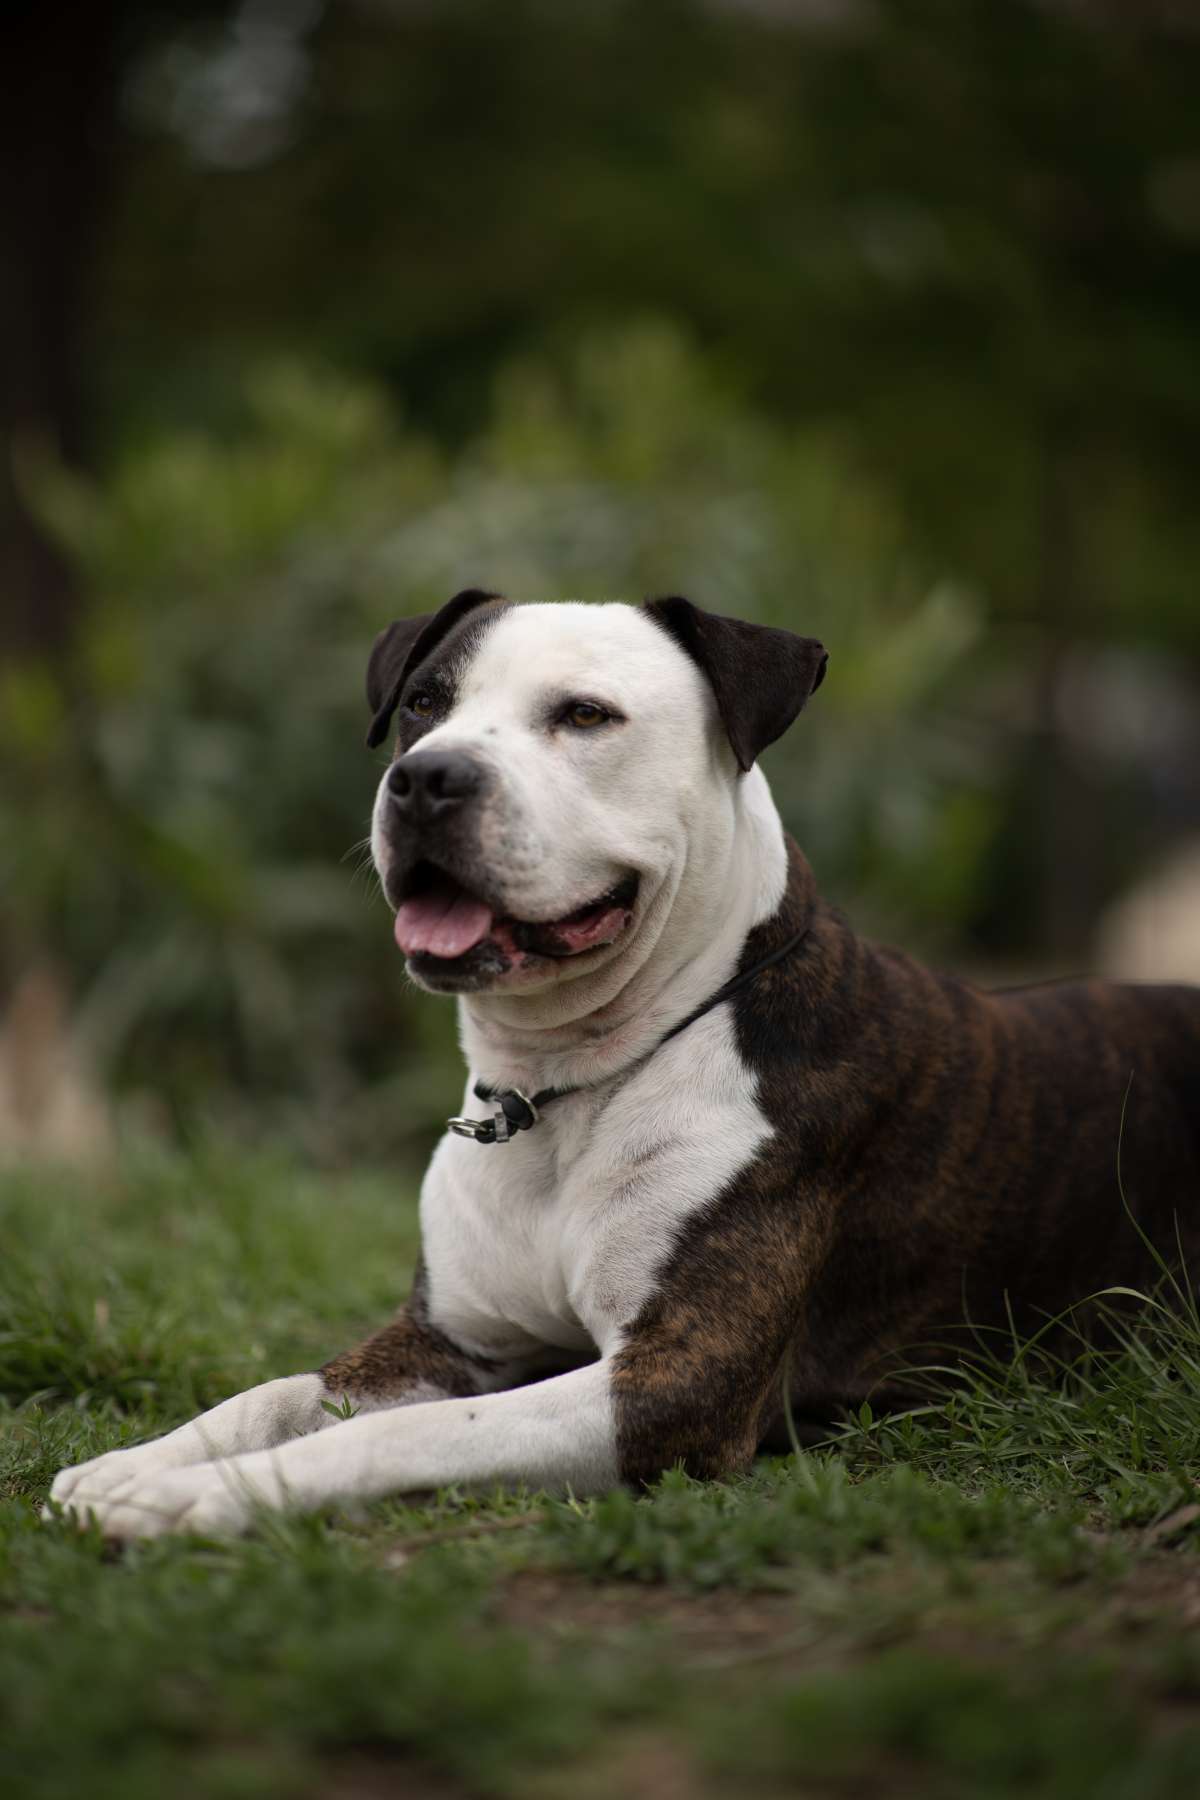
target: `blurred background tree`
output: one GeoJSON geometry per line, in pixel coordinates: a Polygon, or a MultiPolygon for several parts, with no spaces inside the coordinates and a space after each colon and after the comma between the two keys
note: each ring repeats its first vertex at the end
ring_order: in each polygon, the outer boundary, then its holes
{"type": "Polygon", "coordinates": [[[701,603],[821,633],[834,657],[821,708],[769,763],[785,811],[831,892],[866,922],[961,962],[1061,968],[1088,962],[1100,909],[1199,822],[1199,526],[1191,492],[1200,354],[1200,16],[1167,0],[580,0],[574,5],[408,0],[202,0],[170,6],[99,0],[70,28],[26,2],[7,13],[2,330],[0,809],[0,985],[13,999],[32,969],[54,971],[72,1050],[111,1089],[178,1130],[200,1117],[279,1121],[329,1152],[424,1130],[452,1087],[447,1011],[403,993],[383,918],[337,857],[364,832],[374,771],[361,749],[360,666],[378,623],[477,581],[527,598],[685,590],[701,603]]]}

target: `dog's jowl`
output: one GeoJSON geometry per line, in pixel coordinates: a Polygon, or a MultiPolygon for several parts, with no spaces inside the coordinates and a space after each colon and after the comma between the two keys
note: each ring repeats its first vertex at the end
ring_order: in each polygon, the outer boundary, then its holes
{"type": "Polygon", "coordinates": [[[423,1255],[410,1303],[374,1337],[315,1372],[281,1379],[236,1397],[163,1439],[63,1472],[52,1498],[114,1537],[243,1528],[258,1507],[312,1506],[455,1484],[525,1483],[583,1494],[681,1465],[700,1476],[735,1472],[780,1431],[786,1370],[794,1418],[820,1423],[861,1402],[904,1403],[908,1370],[989,1333],[1033,1329],[1105,1286],[1153,1281],[1155,1248],[1170,1261],[1195,1249],[1200,1208],[1200,990],[1068,984],[989,995],[864,941],[817,896],[805,857],[785,835],[757,759],[820,687],[827,657],[815,640],[715,616],[674,597],[643,606],[518,605],[473,589],[432,615],[389,625],[369,658],[370,743],[396,746],[375,798],[371,845],[402,958],[416,983],[457,999],[469,1077],[421,1191],[423,1255]]]}

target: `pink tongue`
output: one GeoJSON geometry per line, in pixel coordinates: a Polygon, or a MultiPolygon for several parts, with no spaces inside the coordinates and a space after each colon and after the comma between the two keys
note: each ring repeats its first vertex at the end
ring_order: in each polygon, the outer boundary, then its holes
{"type": "Polygon", "coordinates": [[[399,908],[394,921],[394,935],[399,948],[407,954],[424,951],[447,960],[463,955],[486,937],[492,927],[493,915],[487,906],[459,891],[436,890],[417,898],[406,901],[399,908]]]}

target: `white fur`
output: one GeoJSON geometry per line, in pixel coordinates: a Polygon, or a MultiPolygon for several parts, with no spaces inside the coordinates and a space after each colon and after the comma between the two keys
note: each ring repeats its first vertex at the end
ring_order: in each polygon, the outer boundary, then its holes
{"type": "MultiPolygon", "coordinates": [[[[757,1155],[771,1132],[734,1039],[732,1007],[722,1005],[657,1050],[662,1036],[732,975],[748,930],[777,910],[787,878],[782,826],[760,770],[738,777],[706,680],[666,634],[633,608],[568,605],[515,608],[490,629],[462,678],[454,711],[422,744],[471,749],[496,775],[484,836],[505,908],[524,920],[561,918],[636,868],[642,883],[633,927],[611,947],[549,965],[531,985],[472,995],[460,1001],[460,1031],[472,1074],[535,1089],[583,1083],[583,1091],[554,1102],[533,1131],[491,1148],[446,1136],[422,1186],[421,1215],[431,1321],[461,1346],[495,1359],[499,1391],[460,1401],[407,1395],[412,1404],[344,1422],[331,1420],[318,1376],[292,1377],[239,1397],[165,1439],[60,1474],[52,1496],[80,1517],[91,1511],[115,1538],[175,1529],[241,1530],[257,1505],[307,1507],[449,1484],[514,1480],[588,1493],[618,1477],[608,1364],[652,1290],[681,1228],[757,1155]],[[603,701],[624,713],[626,723],[581,734],[547,730],[546,700],[564,693],[603,701]],[[513,1389],[567,1360],[585,1366],[513,1389]]],[[[377,864],[386,872],[382,786],[372,836],[377,864]]],[[[463,1111],[483,1112],[468,1089],[463,1111]]]]}
{"type": "Polygon", "coordinates": [[[507,1362],[522,1363],[552,1345],[568,1353],[613,1352],[648,1297],[681,1225],[752,1159],[771,1133],[732,1040],[731,1008],[724,1006],[703,1018],[629,1075],[554,1102],[535,1130],[488,1150],[453,1136],[442,1140],[423,1186],[421,1212],[432,1316],[456,1342],[507,1362]]]}
{"type": "MultiPolygon", "coordinates": [[[[465,750],[491,770],[495,779],[482,825],[482,848],[492,889],[505,912],[527,921],[555,920],[589,902],[634,869],[642,880],[634,927],[612,945],[582,957],[549,961],[523,980],[473,997],[464,1020],[468,1055],[476,1068],[490,1059],[505,1079],[547,1070],[546,1085],[593,1079],[601,1069],[622,1067],[652,1043],[685,987],[703,999],[702,980],[723,955],[731,968],[746,929],[777,906],[787,876],[781,827],[760,771],[740,779],[705,676],[664,631],[634,607],[565,603],[517,607],[492,623],[460,682],[459,698],[450,716],[420,739],[420,749],[465,750]],[[605,702],[624,715],[624,723],[585,732],[546,729],[547,706],[572,695],[605,702]]],[[[386,775],[376,796],[371,847],[381,876],[388,870],[386,775]]]]}
{"type": "MultiPolygon", "coordinates": [[[[158,1440],[112,1452],[60,1472],[52,1485],[51,1500],[62,1505],[71,1502],[76,1511],[131,1483],[177,1469],[269,1449],[338,1424],[338,1415],[325,1409],[337,1404],[316,1372],[275,1379],[234,1396],[158,1440]]],[[[422,1387],[387,1405],[411,1404],[433,1397],[438,1391],[422,1387]]],[[[354,1403],[357,1412],[377,1410],[377,1403],[367,1401],[354,1403]]]]}
{"type": "Polygon", "coordinates": [[[131,1469],[128,1478],[98,1491],[85,1478],[67,1504],[75,1514],[95,1513],[107,1537],[122,1538],[156,1536],[173,1530],[231,1534],[245,1529],[259,1509],[309,1511],[333,1503],[364,1502],[398,1492],[435,1490],[450,1480],[484,1488],[503,1481],[584,1493],[611,1487],[617,1478],[607,1367],[598,1362],[528,1388],[465,1399],[443,1400],[354,1418],[314,1437],[298,1438],[281,1448],[146,1473],[131,1469]]]}

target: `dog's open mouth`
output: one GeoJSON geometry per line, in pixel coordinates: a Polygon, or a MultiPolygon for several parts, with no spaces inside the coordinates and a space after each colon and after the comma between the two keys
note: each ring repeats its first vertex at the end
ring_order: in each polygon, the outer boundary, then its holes
{"type": "Polygon", "coordinates": [[[498,914],[464,885],[431,863],[421,862],[410,873],[394,922],[395,940],[406,956],[424,954],[448,961],[462,957],[486,942],[492,943],[512,957],[521,952],[560,958],[580,955],[613,942],[630,923],[638,887],[637,875],[631,875],[596,899],[556,920],[532,922],[498,914]]]}

